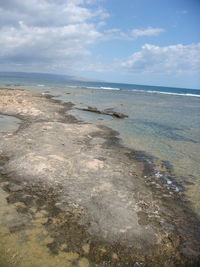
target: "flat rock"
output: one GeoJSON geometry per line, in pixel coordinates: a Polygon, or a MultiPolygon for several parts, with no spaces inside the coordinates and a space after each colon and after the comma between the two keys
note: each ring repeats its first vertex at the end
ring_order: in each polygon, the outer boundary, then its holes
{"type": "MultiPolygon", "coordinates": [[[[162,195],[168,193],[164,187],[158,188],[146,185],[144,175],[153,180],[155,175],[145,164],[142,160],[132,156],[133,151],[120,145],[117,134],[110,129],[89,124],[68,120],[66,112],[73,104],[62,104],[47,97],[25,91],[0,89],[0,112],[15,116],[19,116],[22,120],[21,128],[8,138],[1,137],[0,146],[1,156],[6,155],[3,165],[4,177],[16,179],[16,184],[9,183],[7,200],[10,205],[20,201],[28,208],[46,209],[47,213],[36,213],[36,222],[41,220],[53,238],[53,242],[47,244],[50,252],[59,256],[59,250],[65,242],[68,248],[73,250],[65,254],[66,260],[75,262],[86,267],[89,263],[87,258],[79,259],[79,253],[84,253],[96,264],[102,266],[126,266],[128,258],[130,264],[138,262],[145,262],[146,266],[159,266],[164,261],[164,266],[183,266],[185,262],[190,263],[191,259],[184,250],[179,258],[181,248],[190,246],[190,254],[194,256],[193,262],[198,260],[200,247],[198,238],[199,230],[193,226],[198,225],[198,221],[187,205],[175,192],[167,201],[162,195]],[[89,240],[91,244],[89,249],[84,246],[89,240]],[[101,252],[99,248],[104,248],[105,252],[101,252]],[[26,181],[26,188],[21,185],[26,181]],[[172,224],[176,227],[168,227],[172,224]]],[[[120,113],[112,112],[108,114],[94,108],[88,107],[87,111],[123,118],[128,116],[120,113]]],[[[12,230],[24,230],[19,222],[20,227],[12,230]]]]}

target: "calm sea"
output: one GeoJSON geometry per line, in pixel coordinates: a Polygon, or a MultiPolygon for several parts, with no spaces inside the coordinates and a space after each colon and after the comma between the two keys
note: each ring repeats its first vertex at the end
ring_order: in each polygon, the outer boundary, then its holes
{"type": "Polygon", "coordinates": [[[172,168],[178,182],[185,188],[187,197],[192,203],[194,209],[200,216],[200,90],[194,89],[189,89],[149,86],[130,84],[125,84],[94,82],[73,81],[63,76],[53,75],[0,73],[0,86],[23,88],[28,88],[34,91],[45,93],[49,92],[57,98],[63,101],[71,101],[75,103],[75,107],[70,113],[85,121],[108,126],[119,132],[123,143],[127,146],[151,156],[155,161],[158,166],[160,161],[166,161],[172,168]],[[113,117],[87,112],[81,112],[75,108],[78,107],[86,107],[91,106],[96,107],[101,110],[109,108],[126,114],[130,117],[122,120],[111,118],[113,117]]]}

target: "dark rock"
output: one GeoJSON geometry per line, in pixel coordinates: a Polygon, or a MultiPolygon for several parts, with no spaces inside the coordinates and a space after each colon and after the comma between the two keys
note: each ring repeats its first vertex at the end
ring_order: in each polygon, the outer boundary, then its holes
{"type": "Polygon", "coordinates": [[[16,232],[24,230],[25,226],[25,224],[21,223],[14,225],[10,227],[9,226],[10,233],[16,233],[16,232]]]}
{"type": "Polygon", "coordinates": [[[14,192],[6,198],[8,203],[10,204],[18,202],[23,202],[26,206],[30,206],[32,204],[33,200],[32,196],[28,195],[23,195],[23,193],[19,192],[14,192]]]}
{"type": "Polygon", "coordinates": [[[119,118],[123,119],[121,118],[126,118],[129,116],[127,115],[122,113],[114,112],[112,114],[113,117],[119,118]]]}
{"type": "Polygon", "coordinates": [[[79,110],[93,112],[98,114],[107,115],[117,118],[124,119],[122,118],[127,118],[128,116],[128,115],[121,113],[117,112],[113,112],[112,109],[107,109],[103,111],[98,110],[97,108],[88,106],[88,108],[76,108],[79,110]]]}
{"type": "Polygon", "coordinates": [[[15,192],[22,191],[23,190],[23,186],[22,186],[15,184],[11,184],[8,186],[8,190],[11,192],[15,192]]]}

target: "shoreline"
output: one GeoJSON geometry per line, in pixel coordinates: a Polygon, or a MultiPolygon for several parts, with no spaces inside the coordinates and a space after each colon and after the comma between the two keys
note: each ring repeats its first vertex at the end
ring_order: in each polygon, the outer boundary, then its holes
{"type": "MultiPolygon", "coordinates": [[[[0,90],[0,113],[20,118],[22,122],[18,130],[0,144],[1,158],[1,186],[8,195],[7,200],[10,206],[21,203],[15,208],[19,214],[24,216],[28,223],[22,223],[8,231],[12,233],[23,235],[35,220],[47,230],[47,236],[51,238],[51,242],[46,242],[43,246],[45,258],[49,254],[49,260],[68,261],[69,266],[83,262],[86,266],[131,266],[177,266],[177,262],[181,266],[197,266],[200,261],[199,240],[200,231],[198,227],[199,221],[193,213],[181,192],[174,192],[171,196],[154,172],[149,162],[145,162],[144,155],[121,145],[118,133],[106,127],[97,127],[91,124],[77,121],[72,115],[66,114],[72,107],[72,103],[65,104],[49,95],[44,96],[26,91],[15,89],[0,90]],[[10,92],[15,103],[3,102],[2,91],[9,101],[10,92]],[[49,151],[53,157],[49,157],[49,151]],[[43,153],[45,148],[47,153],[43,153]],[[73,160],[69,161],[70,156],[73,160]],[[67,170],[63,166],[67,166],[67,170]]],[[[167,166],[163,163],[166,176],[171,176],[167,166]]]]}

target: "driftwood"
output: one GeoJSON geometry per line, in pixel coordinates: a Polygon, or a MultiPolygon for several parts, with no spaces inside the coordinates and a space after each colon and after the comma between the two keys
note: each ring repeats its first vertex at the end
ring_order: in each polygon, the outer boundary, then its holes
{"type": "Polygon", "coordinates": [[[121,113],[117,112],[113,112],[111,109],[102,111],[98,110],[97,108],[88,106],[88,108],[76,108],[79,110],[91,112],[97,113],[98,114],[107,115],[117,118],[124,119],[122,118],[127,118],[128,116],[128,115],[121,113]]]}

